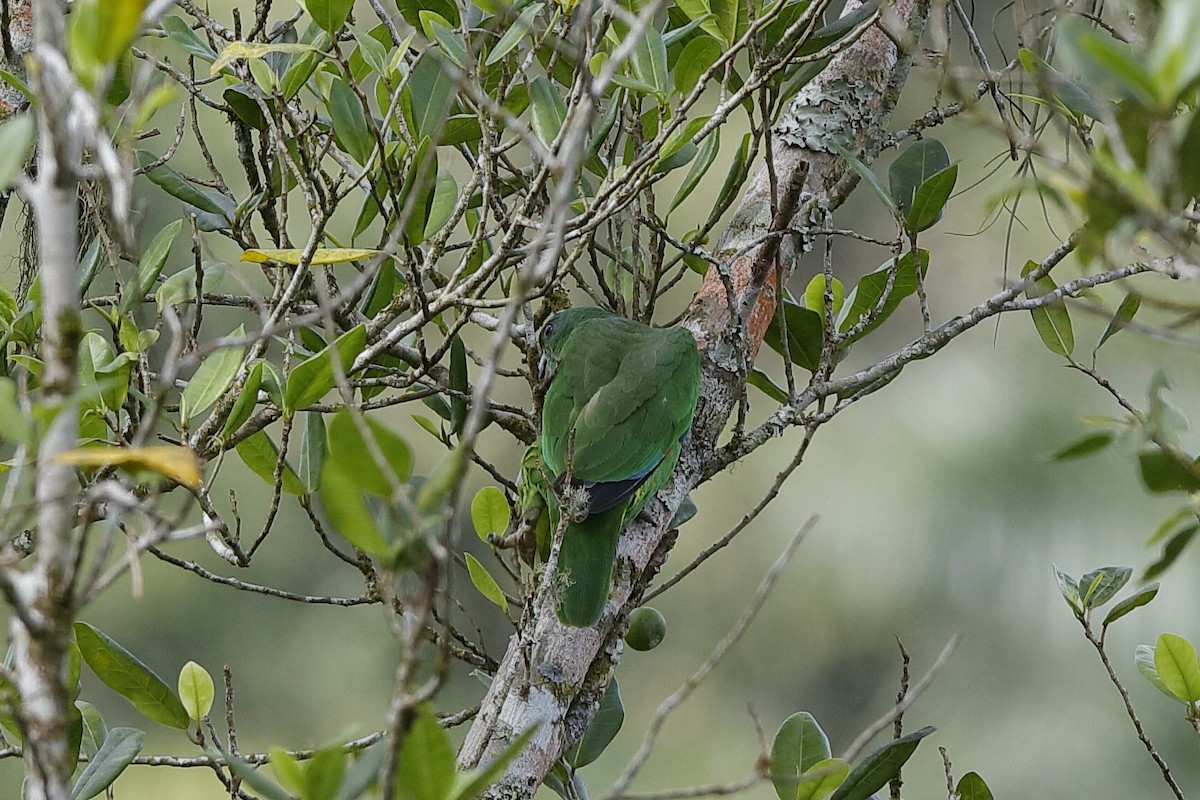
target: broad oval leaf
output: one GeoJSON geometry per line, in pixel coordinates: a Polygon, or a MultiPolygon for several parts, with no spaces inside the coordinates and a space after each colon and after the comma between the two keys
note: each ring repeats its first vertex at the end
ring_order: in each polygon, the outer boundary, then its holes
{"type": "Polygon", "coordinates": [[[214,683],[210,674],[201,666],[193,661],[189,661],[181,669],[178,680],[178,691],[180,699],[191,719],[199,721],[208,714],[211,709],[215,695],[214,683]]]}
{"type": "Polygon", "coordinates": [[[349,155],[360,165],[365,165],[375,145],[361,102],[353,90],[341,79],[332,79],[329,88],[328,106],[334,130],[338,141],[349,155]]]}
{"type": "MultiPolygon", "coordinates": [[[[678,189],[667,212],[672,212],[686,199],[691,195],[714,161],[720,146],[720,128],[712,131],[699,147],[698,152],[687,174],[678,189]]],[[[700,41],[711,41],[706,38],[700,41]]]]}
{"type": "Polygon", "coordinates": [[[909,205],[904,211],[905,228],[914,233],[926,230],[941,219],[946,204],[956,184],[958,167],[956,163],[928,177],[916,190],[909,205]]]}
{"type": "Polygon", "coordinates": [[[1140,644],[1135,649],[1135,665],[1141,674],[1162,693],[1173,700],[1178,700],[1172,690],[1166,686],[1159,675],[1155,662],[1155,647],[1147,644],[1140,644]]]}
{"type": "Polygon", "coordinates": [[[530,83],[530,97],[532,113],[532,127],[538,138],[549,148],[563,127],[566,111],[566,107],[559,92],[545,75],[538,75],[530,83]]]}
{"type": "Polygon", "coordinates": [[[354,4],[354,0],[306,0],[307,10],[314,21],[330,34],[336,34],[345,23],[354,4]]]}
{"type": "Polygon", "coordinates": [[[485,486],[477,492],[471,503],[471,517],[476,533],[482,541],[488,542],[490,536],[502,534],[506,530],[510,514],[510,506],[502,491],[494,486],[485,486]]]}
{"type": "Polygon", "coordinates": [[[312,493],[318,490],[327,450],[326,426],[324,415],[316,412],[305,412],[298,474],[308,493],[312,493]]]}
{"type": "Polygon", "coordinates": [[[1161,681],[1177,699],[1186,702],[1194,702],[1200,699],[1200,660],[1194,647],[1187,639],[1171,633],[1160,634],[1154,650],[1154,663],[1161,681]]]}
{"type": "Polygon", "coordinates": [[[897,208],[906,217],[914,206],[914,199],[920,187],[936,174],[945,170],[951,166],[948,152],[941,142],[931,137],[925,137],[911,145],[896,158],[889,169],[889,184],[890,194],[897,208]]]}
{"type": "Polygon", "coordinates": [[[84,622],[75,622],[73,627],[82,657],[92,671],[108,686],[131,702],[143,716],[162,725],[179,729],[187,729],[190,717],[178,698],[166,683],[136,657],[104,633],[84,622]]]}
{"type": "Polygon", "coordinates": [[[793,363],[811,372],[818,368],[824,343],[824,325],[820,314],[784,298],[781,309],[772,319],[764,336],[764,343],[780,354],[790,358],[793,363]],[[785,354],[782,326],[781,314],[787,329],[787,349],[785,354]]]}
{"type": "Polygon", "coordinates": [[[1084,607],[1089,608],[1096,608],[1108,602],[1128,581],[1132,575],[1132,569],[1124,566],[1114,566],[1101,568],[1083,575],[1078,582],[1084,607]]]}
{"type": "MultiPolygon", "coordinates": [[[[1074,338],[1072,325],[1066,305],[1060,299],[1051,303],[1033,308],[1031,312],[1035,327],[1044,345],[1053,353],[1070,358],[1074,348],[1074,338]]],[[[1040,278],[1026,289],[1026,296],[1031,299],[1036,299],[1056,290],[1058,286],[1048,274],[1040,278]]],[[[1036,262],[1028,261],[1022,271],[1022,277],[1038,266],[1036,262]]]]}
{"type": "Polygon", "coordinates": [[[862,278],[847,299],[845,311],[839,328],[844,334],[864,323],[853,335],[847,337],[846,344],[861,339],[885,321],[895,310],[904,299],[917,290],[917,269],[925,275],[929,264],[929,250],[918,249],[914,252],[906,252],[897,260],[890,260],[862,278]]]}
{"type": "Polygon", "coordinates": [[[297,365],[288,375],[284,398],[285,413],[293,413],[318,401],[335,386],[337,379],[333,359],[337,358],[343,374],[348,374],[355,359],[362,351],[366,343],[366,330],[364,325],[359,325],[340,335],[337,340],[323,350],[297,365]]]}
{"type": "Polygon", "coordinates": [[[117,727],[109,731],[101,747],[80,774],[71,791],[71,800],[89,800],[108,788],[141,751],[144,743],[144,732],[135,728],[117,727]]]}
{"type": "MultiPolygon", "coordinates": [[[[203,359],[181,394],[181,416],[185,425],[199,413],[205,410],[216,402],[234,381],[246,349],[241,346],[221,347],[203,359]]],[[[230,335],[237,340],[244,337],[244,326],[240,326],[230,335]]]]}
{"type": "Polygon", "coordinates": [[[1125,598],[1114,606],[1105,617],[1103,623],[1105,627],[1138,608],[1147,604],[1155,598],[1159,588],[1159,583],[1152,583],[1130,596],[1125,598]]]}
{"type": "Polygon", "coordinates": [[[955,791],[960,800],[993,800],[993,796],[985,781],[975,772],[969,772],[961,777],[956,786],[955,791]]]}
{"type": "Polygon", "coordinates": [[[456,781],[455,751],[449,737],[428,707],[422,707],[412,725],[400,751],[398,767],[398,796],[403,800],[447,800],[456,781]]]}
{"type": "Polygon", "coordinates": [[[850,768],[846,762],[837,758],[829,758],[815,764],[800,777],[795,785],[794,800],[823,800],[831,795],[847,778],[850,768]]]}
{"type": "Polygon", "coordinates": [[[36,136],[36,125],[32,111],[14,116],[0,125],[0,190],[6,190],[14,184],[25,165],[32,151],[36,136]]]}
{"type": "Polygon", "coordinates": [[[771,781],[780,800],[795,800],[799,781],[802,775],[815,765],[832,757],[828,738],[812,714],[802,711],[792,715],[785,720],[774,736],[771,751],[771,781]]]}
{"type": "MultiPolygon", "coordinates": [[[[278,448],[266,432],[260,430],[239,443],[235,449],[247,467],[269,485],[273,484],[273,476],[279,456],[278,448]]],[[[290,465],[285,461],[282,474],[282,491],[298,496],[305,494],[305,487],[290,465]]]]}
{"type": "Polygon", "coordinates": [[[262,380],[264,370],[263,361],[257,361],[251,369],[237,396],[233,406],[229,413],[222,431],[222,437],[229,437],[251,416],[258,399],[258,393],[262,380]]]}
{"type": "Polygon", "coordinates": [[[564,755],[564,759],[576,770],[593,763],[608,747],[623,725],[625,715],[618,682],[615,677],[609,684],[597,710],[579,742],[564,755]]]}
{"type": "Polygon", "coordinates": [[[1112,432],[1105,431],[1089,435],[1063,448],[1052,456],[1053,460],[1058,461],[1080,458],[1091,455],[1104,449],[1116,438],[1112,432]]]}
{"type": "Polygon", "coordinates": [[[382,558],[388,554],[390,547],[366,505],[360,485],[345,473],[333,468],[331,460],[327,460],[322,476],[321,489],[319,496],[322,508],[332,524],[351,545],[370,555],[382,558]]]}
{"type": "Polygon", "coordinates": [[[865,800],[899,774],[901,769],[914,752],[921,740],[935,731],[934,727],[928,726],[909,734],[890,741],[869,755],[851,771],[848,777],[831,796],[831,800],[865,800]]]}
{"type": "Polygon", "coordinates": [[[346,476],[361,491],[385,497],[393,493],[395,485],[404,483],[411,477],[412,454],[404,439],[373,419],[365,416],[362,420],[384,462],[380,465],[372,455],[359,427],[348,410],[341,410],[334,415],[328,426],[328,445],[323,476],[331,470],[346,476]]]}
{"type": "Polygon", "coordinates": [[[498,606],[507,614],[508,610],[508,603],[503,591],[497,582],[480,562],[471,553],[466,553],[465,558],[469,575],[475,588],[486,598],[498,606]]]}

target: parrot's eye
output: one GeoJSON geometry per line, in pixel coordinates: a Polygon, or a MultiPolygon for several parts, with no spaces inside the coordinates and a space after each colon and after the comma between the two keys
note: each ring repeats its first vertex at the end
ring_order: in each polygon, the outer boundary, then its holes
{"type": "Polygon", "coordinates": [[[544,325],[541,334],[541,341],[543,345],[548,341],[554,330],[554,322],[550,321],[544,325]]]}

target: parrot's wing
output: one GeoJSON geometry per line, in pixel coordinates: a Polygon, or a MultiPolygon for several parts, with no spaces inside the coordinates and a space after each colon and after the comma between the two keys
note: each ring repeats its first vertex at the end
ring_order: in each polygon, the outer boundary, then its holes
{"type": "Polygon", "coordinates": [[[618,318],[603,318],[580,325],[565,344],[559,369],[546,396],[543,453],[549,467],[558,475],[564,471],[574,431],[572,470],[575,481],[587,485],[630,481],[623,494],[631,494],[689,428],[698,393],[699,355],[692,335],[682,328],[654,329],[618,318]]]}

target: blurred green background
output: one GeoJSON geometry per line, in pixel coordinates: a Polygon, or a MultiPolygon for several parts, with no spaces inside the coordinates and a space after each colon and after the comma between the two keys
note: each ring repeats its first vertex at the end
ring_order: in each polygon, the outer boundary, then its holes
{"type": "MultiPolygon", "coordinates": [[[[656,602],[671,626],[665,643],[651,653],[626,652],[618,671],[627,713],[625,728],[601,759],[583,772],[593,796],[602,794],[638,746],[655,707],[703,661],[740,613],[768,567],[806,517],[821,518],[747,636],[667,725],[635,791],[729,782],[746,777],[780,722],[799,709],[816,714],[838,752],[894,701],[900,673],[899,638],[911,655],[913,676],[923,674],[947,640],[961,633],[962,644],[930,690],[905,717],[906,729],[937,725],[904,772],[907,798],[946,796],[938,746],[946,747],[956,775],[978,770],[999,798],[1168,796],[1098,661],[1056,589],[1051,562],[1075,575],[1108,563],[1144,567],[1155,558],[1143,541],[1176,504],[1141,489],[1130,453],[1111,452],[1083,461],[1053,464],[1048,456],[1086,432],[1081,414],[1117,414],[1111,398],[1042,347],[1024,313],[981,325],[929,360],[915,363],[887,388],[852,406],[819,431],[805,461],[776,500],[733,544],[656,602]]],[[[218,587],[147,557],[141,598],[123,581],[82,615],[140,656],[170,682],[188,659],[217,674],[228,664],[234,676],[241,750],[308,747],[381,728],[397,649],[380,608],[304,606],[218,587]]],[[[996,179],[956,197],[945,219],[921,238],[933,254],[927,285],[935,324],[983,301],[1029,258],[1039,259],[1058,242],[1030,198],[1006,247],[1005,220],[978,234],[1012,165],[1002,164],[996,179]]],[[[1135,673],[1132,649],[1168,630],[1199,640],[1198,552],[1189,552],[1168,572],[1157,600],[1113,627],[1109,650],[1147,729],[1185,790],[1200,785],[1195,739],[1180,710],[1135,673]]],[[[757,502],[801,441],[794,430],[695,492],[700,514],[685,526],[664,574],[673,574],[757,502]]],[[[325,554],[298,506],[289,498],[254,566],[237,577],[309,594],[357,595],[359,574],[325,554]]],[[[1195,415],[1200,382],[1197,352],[1154,344],[1125,333],[1104,346],[1099,368],[1138,403],[1156,369],[1166,368],[1175,384],[1171,397],[1185,414],[1195,415]]],[[[208,771],[137,767],[116,782],[117,797],[217,798],[224,792],[208,771]]],[[[1003,142],[964,119],[936,132],[960,163],[960,191],[990,173],[1003,142]]],[[[842,371],[864,367],[920,332],[920,316],[909,307],[852,351],[842,371]]],[[[262,521],[268,489],[231,456],[212,495],[236,487],[247,530],[262,521]]],[[[886,237],[895,233],[878,201],[863,190],[834,219],[839,225],[886,237]]],[[[511,629],[458,572],[454,580],[499,658],[511,629]]],[[[848,283],[886,258],[881,250],[839,238],[833,251],[837,273],[848,283]]],[[[410,421],[407,410],[386,417],[414,446],[417,472],[429,472],[441,457],[442,448],[410,421]]],[[[148,726],[131,708],[88,675],[83,696],[100,707],[109,725],[148,726]]],[[[910,85],[892,128],[927,111],[935,76],[923,73],[910,85]]],[[[438,704],[451,711],[478,702],[483,686],[460,668],[438,704]]],[[[700,216],[719,183],[735,137],[731,129],[717,166],[677,218],[700,216]]],[[[140,182],[146,238],[179,211],[140,182]]],[[[503,471],[515,476],[520,451],[494,429],[481,448],[503,471]]],[[[176,731],[150,727],[145,753],[196,754],[176,731]]],[[[0,761],[0,798],[19,797],[21,764],[0,761]]],[[[1105,320],[1074,315],[1080,353],[1096,342],[1105,320]]],[[[230,570],[199,542],[172,550],[217,571],[230,570]]],[[[800,292],[820,261],[807,256],[792,286],[800,292]]],[[[512,402],[528,405],[527,389],[514,382],[501,389],[512,402]]],[[[4,227],[4,252],[17,252],[12,212],[4,227]]],[[[771,411],[772,403],[751,389],[754,419],[771,411]]],[[[1179,292],[1152,277],[1138,283],[1147,293],[1179,292]]],[[[488,561],[467,526],[459,540],[488,561]]],[[[768,800],[775,792],[763,782],[745,796],[768,800]]],[[[214,249],[236,271],[236,250],[214,249]]],[[[0,279],[15,285],[15,257],[0,279]]],[[[221,334],[215,314],[204,330],[221,334]]],[[[187,258],[181,242],[172,265],[187,258]]],[[[883,175],[894,151],[875,167],[883,175]]],[[[766,352],[759,363],[779,367],[766,352]]],[[[486,484],[479,470],[471,488],[486,484]]]]}

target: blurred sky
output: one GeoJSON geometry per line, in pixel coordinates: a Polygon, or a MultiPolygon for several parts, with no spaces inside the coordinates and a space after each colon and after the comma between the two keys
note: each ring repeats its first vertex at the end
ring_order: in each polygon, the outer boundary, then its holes
{"type": "MultiPolygon", "coordinates": [[[[656,706],[704,660],[742,610],[767,568],[807,517],[821,518],[745,639],[669,722],[635,791],[732,781],[750,774],[765,739],[795,710],[814,712],[830,735],[835,755],[894,701],[899,677],[898,638],[909,650],[915,680],[953,635],[963,643],[925,697],[905,716],[906,730],[937,725],[904,772],[908,798],[945,796],[939,746],[946,747],[956,773],[980,771],[999,798],[1167,796],[1167,791],[1055,585],[1051,562],[1076,575],[1106,564],[1148,565],[1155,557],[1143,541],[1176,504],[1141,489],[1130,453],[1108,452],[1084,461],[1053,464],[1047,456],[1087,432],[1083,414],[1117,414],[1112,399],[1041,346],[1026,313],[975,328],[933,358],[912,364],[894,383],[846,410],[820,430],[806,459],[777,499],[732,545],[655,603],[669,620],[668,639],[653,653],[626,653],[618,670],[627,711],[626,726],[605,756],[583,773],[594,796],[603,793],[634,751],[656,706]]],[[[228,663],[235,677],[239,737],[243,751],[311,746],[381,727],[397,652],[380,609],[301,606],[217,587],[145,559],[145,595],[133,599],[126,581],[83,614],[173,682],[181,664],[194,659],[215,675],[228,663]]],[[[1145,682],[1133,667],[1133,648],[1169,630],[1199,641],[1197,570],[1200,548],[1192,548],[1166,576],[1158,599],[1113,627],[1108,648],[1144,723],[1185,789],[1200,784],[1194,737],[1180,710],[1145,682]]],[[[999,289],[1006,265],[1003,223],[976,236],[1002,183],[999,179],[958,197],[944,220],[920,239],[933,253],[927,285],[935,324],[967,309],[999,289]]],[[[801,439],[792,431],[695,492],[700,514],[685,526],[664,574],[673,574],[759,500],[801,439]]],[[[356,572],[325,557],[295,501],[287,500],[268,544],[244,578],[306,593],[358,594],[356,572]]],[[[1123,333],[1104,346],[1099,367],[1139,404],[1156,368],[1167,368],[1176,387],[1170,396],[1185,414],[1195,415],[1200,381],[1197,354],[1153,344],[1123,333]]],[[[216,798],[221,790],[209,772],[134,768],[117,782],[118,797],[216,798]]],[[[1000,141],[963,121],[938,132],[960,164],[959,188],[975,183],[1004,149],[1000,141]]],[[[843,372],[867,365],[919,333],[920,317],[908,308],[849,354],[843,372]]],[[[1008,275],[1058,243],[1031,201],[1011,239],[1008,275]]],[[[230,457],[215,495],[235,485],[248,528],[261,519],[266,487],[230,457]]],[[[877,200],[863,190],[837,216],[835,221],[889,238],[892,230],[877,200]]],[[[837,241],[835,269],[848,284],[886,258],[875,248],[837,241]]],[[[123,701],[89,677],[82,694],[101,708],[109,725],[147,726],[123,701]]],[[[432,470],[442,452],[405,414],[388,416],[415,448],[418,473],[432,470]]],[[[460,670],[440,703],[445,710],[477,703],[482,686],[460,670]]],[[[150,727],[145,753],[195,753],[177,732],[150,727]]],[[[510,628],[481,600],[470,598],[498,657],[510,628]]],[[[920,79],[910,89],[892,127],[927,110],[932,84],[920,79]]],[[[1076,339],[1083,354],[1098,337],[1105,320],[1075,313],[1076,339]]],[[[519,452],[494,439],[483,446],[505,472],[516,475],[519,452]]],[[[148,236],[177,213],[156,194],[145,209],[148,236]]],[[[18,797],[20,764],[0,762],[0,797],[18,797]]],[[[195,543],[176,551],[219,571],[222,564],[195,543]]],[[[694,198],[709,199],[725,173],[720,160],[694,198]]],[[[792,288],[801,291],[817,262],[808,258],[792,288]]],[[[1149,279],[1138,284],[1146,290],[1173,294],[1178,288],[1149,279]]],[[[769,400],[752,393],[753,417],[770,412],[769,400]]],[[[775,793],[764,783],[745,796],[767,800],[775,793]]],[[[10,212],[3,251],[16,252],[10,212]]],[[[516,384],[506,390],[515,402],[529,403],[516,384]]],[[[464,528],[461,540],[478,552],[474,534],[464,528]]],[[[15,266],[0,277],[15,284],[15,266]]],[[[875,168],[883,176],[892,153],[875,168]]]]}

